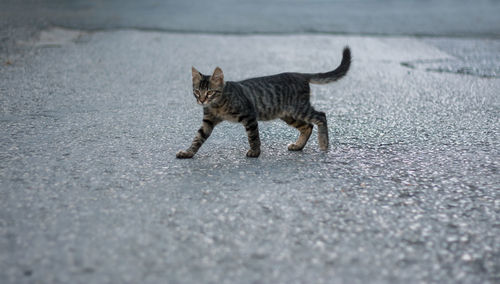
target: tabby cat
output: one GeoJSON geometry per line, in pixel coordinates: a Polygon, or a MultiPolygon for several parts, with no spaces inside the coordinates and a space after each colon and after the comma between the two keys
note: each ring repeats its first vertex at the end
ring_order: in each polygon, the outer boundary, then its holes
{"type": "Polygon", "coordinates": [[[225,120],[244,124],[250,147],[246,155],[248,157],[258,157],[261,152],[260,148],[261,144],[259,136],[258,120],[264,121],[279,118],[297,129],[300,133],[297,141],[288,146],[288,150],[293,151],[302,150],[311,135],[314,123],[318,128],[319,149],[326,151],[329,145],[327,120],[324,112],[316,111],[310,104],[310,88],[309,83],[316,84],[324,84],[336,81],[347,74],[351,61],[350,49],[346,46],[343,51],[343,57],[341,63],[335,70],[325,73],[308,74],[304,73],[285,73],[269,76],[249,79],[237,82],[225,81],[222,71],[218,66],[211,76],[203,75],[193,67],[192,74],[193,93],[198,103],[203,106],[203,118],[202,125],[188,150],[177,152],[176,158],[192,158],[211,134],[214,127],[221,122],[225,120]]]}

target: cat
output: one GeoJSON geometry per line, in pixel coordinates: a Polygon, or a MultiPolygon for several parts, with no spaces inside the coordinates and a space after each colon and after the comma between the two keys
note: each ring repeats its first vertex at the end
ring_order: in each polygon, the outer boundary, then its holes
{"type": "Polygon", "coordinates": [[[319,146],[320,150],[327,151],[329,146],[327,122],[325,113],[317,111],[310,105],[310,88],[309,83],[316,84],[325,84],[336,81],[346,75],[351,63],[351,53],[349,47],[344,47],[341,64],[334,70],[329,72],[312,74],[302,73],[283,73],[275,75],[249,79],[237,82],[225,81],[223,71],[217,66],[211,76],[203,75],[192,66],[192,79],[193,93],[199,105],[203,106],[203,117],[202,124],[189,148],[176,154],[176,158],[192,158],[211,134],[215,126],[224,120],[241,123],[245,128],[250,148],[246,154],[247,157],[257,157],[261,154],[258,121],[264,121],[279,118],[291,126],[296,128],[300,133],[297,141],[288,146],[289,151],[299,151],[304,148],[313,130],[313,124],[317,124],[319,146]]]}

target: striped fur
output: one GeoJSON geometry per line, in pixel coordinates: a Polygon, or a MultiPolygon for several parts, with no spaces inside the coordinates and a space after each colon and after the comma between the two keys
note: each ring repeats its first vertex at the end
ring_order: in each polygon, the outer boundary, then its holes
{"type": "Polygon", "coordinates": [[[351,59],[350,51],[347,46],[343,52],[343,57],[340,66],[332,71],[325,73],[308,74],[304,73],[284,73],[276,75],[249,79],[237,82],[224,82],[224,77],[221,69],[217,67],[211,76],[205,76],[192,67],[193,85],[193,93],[198,103],[203,106],[204,113],[202,123],[190,147],[186,150],[177,152],[177,158],[192,158],[212,132],[213,128],[220,122],[225,120],[243,124],[247,134],[250,147],[247,157],[258,157],[260,153],[260,141],[258,127],[258,122],[280,118],[291,126],[296,128],[300,133],[298,140],[288,146],[288,150],[295,151],[302,150],[311,135],[314,124],[318,126],[318,139],[320,149],[326,151],[329,145],[327,121],[325,113],[317,111],[310,105],[310,88],[309,83],[316,84],[324,84],[336,81],[345,75],[349,70],[351,59]]]}

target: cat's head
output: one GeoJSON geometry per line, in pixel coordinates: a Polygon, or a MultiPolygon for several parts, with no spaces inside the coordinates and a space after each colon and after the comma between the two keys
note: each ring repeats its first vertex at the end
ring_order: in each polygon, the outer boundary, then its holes
{"type": "Polygon", "coordinates": [[[198,104],[206,106],[215,101],[221,96],[224,86],[224,76],[222,70],[217,66],[211,76],[203,75],[199,71],[192,67],[192,73],[193,93],[197,100],[198,104]]]}

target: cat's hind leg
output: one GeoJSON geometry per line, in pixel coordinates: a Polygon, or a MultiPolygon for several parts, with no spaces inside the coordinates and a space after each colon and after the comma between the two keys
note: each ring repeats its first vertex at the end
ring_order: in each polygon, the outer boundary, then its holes
{"type": "Polygon", "coordinates": [[[283,117],[281,119],[291,126],[294,127],[299,130],[300,134],[296,142],[288,145],[288,150],[293,151],[299,151],[303,149],[311,135],[313,129],[313,125],[304,121],[295,119],[291,117],[283,117]]]}
{"type": "Polygon", "coordinates": [[[310,107],[309,110],[303,113],[297,114],[296,118],[300,119],[308,123],[312,123],[318,125],[318,141],[320,149],[327,152],[329,146],[328,129],[326,115],[324,112],[319,112],[310,107]]]}

